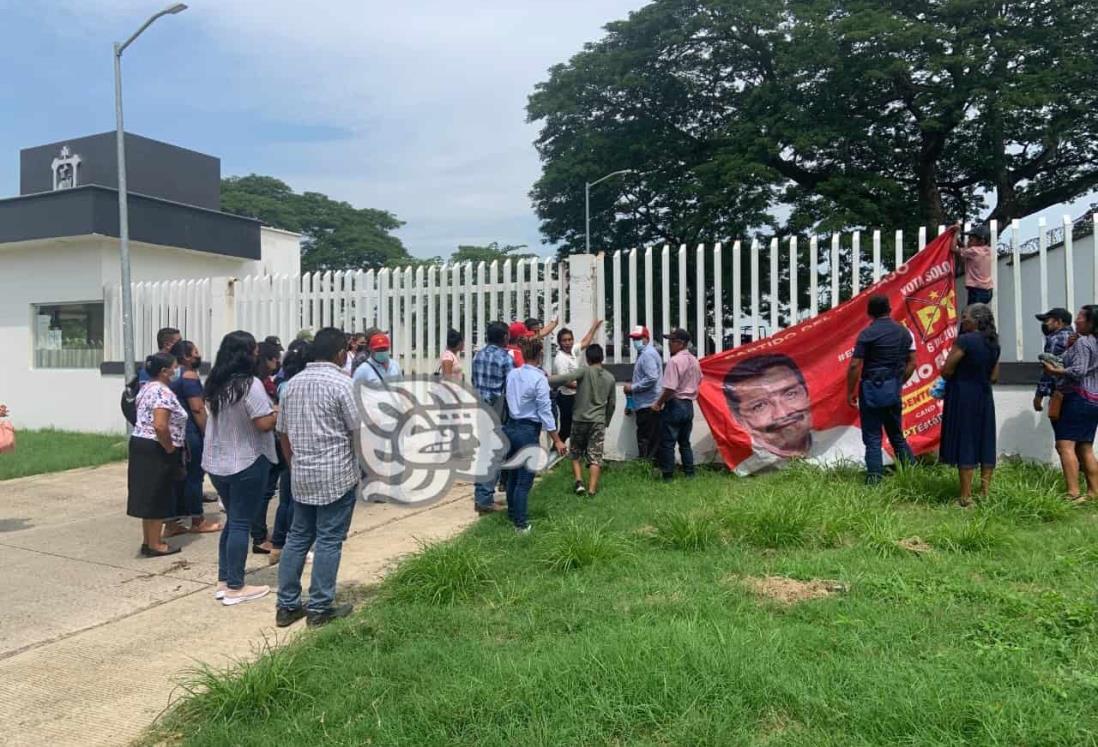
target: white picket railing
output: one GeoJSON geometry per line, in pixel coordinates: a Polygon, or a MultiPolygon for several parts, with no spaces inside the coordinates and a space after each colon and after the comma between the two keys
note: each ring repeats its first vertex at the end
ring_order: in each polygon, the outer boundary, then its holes
{"type": "MultiPolygon", "coordinates": [[[[166,327],[173,327],[186,331],[187,338],[195,343],[204,354],[211,359],[216,343],[212,320],[214,278],[141,282],[132,284],[134,338],[138,343],[137,355],[139,359],[154,351],[157,330],[166,327]]],[[[104,302],[105,328],[104,355],[106,360],[119,361],[123,359],[123,347],[121,335],[121,302],[120,285],[115,284],[104,287],[104,302]]]]}
{"type": "MultiPolygon", "coordinates": [[[[356,271],[134,283],[134,323],[139,352],[153,349],[156,331],[165,325],[180,328],[211,360],[221,335],[233,329],[247,329],[260,338],[276,334],[287,344],[300,330],[336,326],[353,333],[376,327],[391,333],[394,354],[408,373],[434,373],[450,327],[464,333],[466,370],[489,320],[560,319],[577,327],[596,317],[606,319],[604,334],[610,363],[629,362],[636,357],[626,340],[629,328],[642,323],[658,334],[679,326],[689,329],[701,355],[725,349],[768,335],[853,297],[925,246],[929,231],[921,229],[914,241],[901,231],[836,234],[827,238],[796,236],[675,248],[668,245],[600,254],[579,265],[588,278],[571,277],[568,269],[579,257],[560,262],[539,258],[356,271]]],[[[1079,238],[1087,233],[1069,218],[1051,232],[1042,221],[1034,253],[1023,253],[1017,220],[1008,230],[1010,251],[1001,250],[993,269],[996,290],[993,302],[1004,344],[1003,360],[1033,360],[1041,342],[1031,315],[1056,304],[1074,310],[1076,303],[1098,302],[1098,214],[1094,214],[1089,248],[1079,238]],[[1036,258],[1034,271],[1022,264],[1036,258]]],[[[121,360],[118,286],[106,287],[106,360],[121,360]]],[[[991,225],[992,246],[999,246],[999,226],[991,225]]]]}

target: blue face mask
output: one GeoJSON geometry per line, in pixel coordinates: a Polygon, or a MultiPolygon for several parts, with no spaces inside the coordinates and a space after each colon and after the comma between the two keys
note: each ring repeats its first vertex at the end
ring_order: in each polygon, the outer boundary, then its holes
{"type": "Polygon", "coordinates": [[[644,340],[633,340],[632,344],[636,352],[640,353],[644,349],[645,345],[644,340]]]}
{"type": "Polygon", "coordinates": [[[383,365],[387,365],[390,360],[390,352],[386,351],[378,351],[374,353],[374,358],[378,363],[383,365]]]}

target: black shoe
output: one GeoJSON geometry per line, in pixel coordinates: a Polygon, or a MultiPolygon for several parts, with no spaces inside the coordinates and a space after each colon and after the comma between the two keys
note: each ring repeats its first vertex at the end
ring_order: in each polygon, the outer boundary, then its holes
{"type": "Polygon", "coordinates": [[[574,485],[574,493],[581,496],[587,493],[586,489],[583,485],[582,482],[577,480],[574,485]]]}
{"type": "Polygon", "coordinates": [[[337,607],[330,608],[321,612],[309,612],[307,615],[307,627],[320,627],[336,619],[347,617],[353,612],[353,605],[349,604],[345,604],[337,607]]]}
{"type": "Polygon", "coordinates": [[[258,554],[269,555],[271,552],[271,550],[264,548],[259,544],[253,544],[252,549],[253,554],[258,554]]]}
{"type": "Polygon", "coordinates": [[[284,628],[303,618],[308,614],[304,606],[299,606],[295,608],[277,608],[276,615],[276,626],[280,628],[284,628]]]}

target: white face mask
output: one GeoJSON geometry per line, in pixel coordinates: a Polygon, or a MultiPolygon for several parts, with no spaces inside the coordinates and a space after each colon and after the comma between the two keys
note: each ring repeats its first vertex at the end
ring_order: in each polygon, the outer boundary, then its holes
{"type": "Polygon", "coordinates": [[[644,340],[633,340],[633,346],[635,350],[639,353],[644,349],[645,345],[644,340]]]}

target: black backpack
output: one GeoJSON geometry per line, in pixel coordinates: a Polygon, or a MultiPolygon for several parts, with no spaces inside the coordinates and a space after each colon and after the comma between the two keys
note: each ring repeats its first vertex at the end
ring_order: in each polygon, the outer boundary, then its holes
{"type": "Polygon", "coordinates": [[[141,387],[138,377],[135,376],[124,388],[121,396],[120,407],[123,415],[128,423],[132,426],[136,425],[137,413],[137,396],[141,387]]]}

